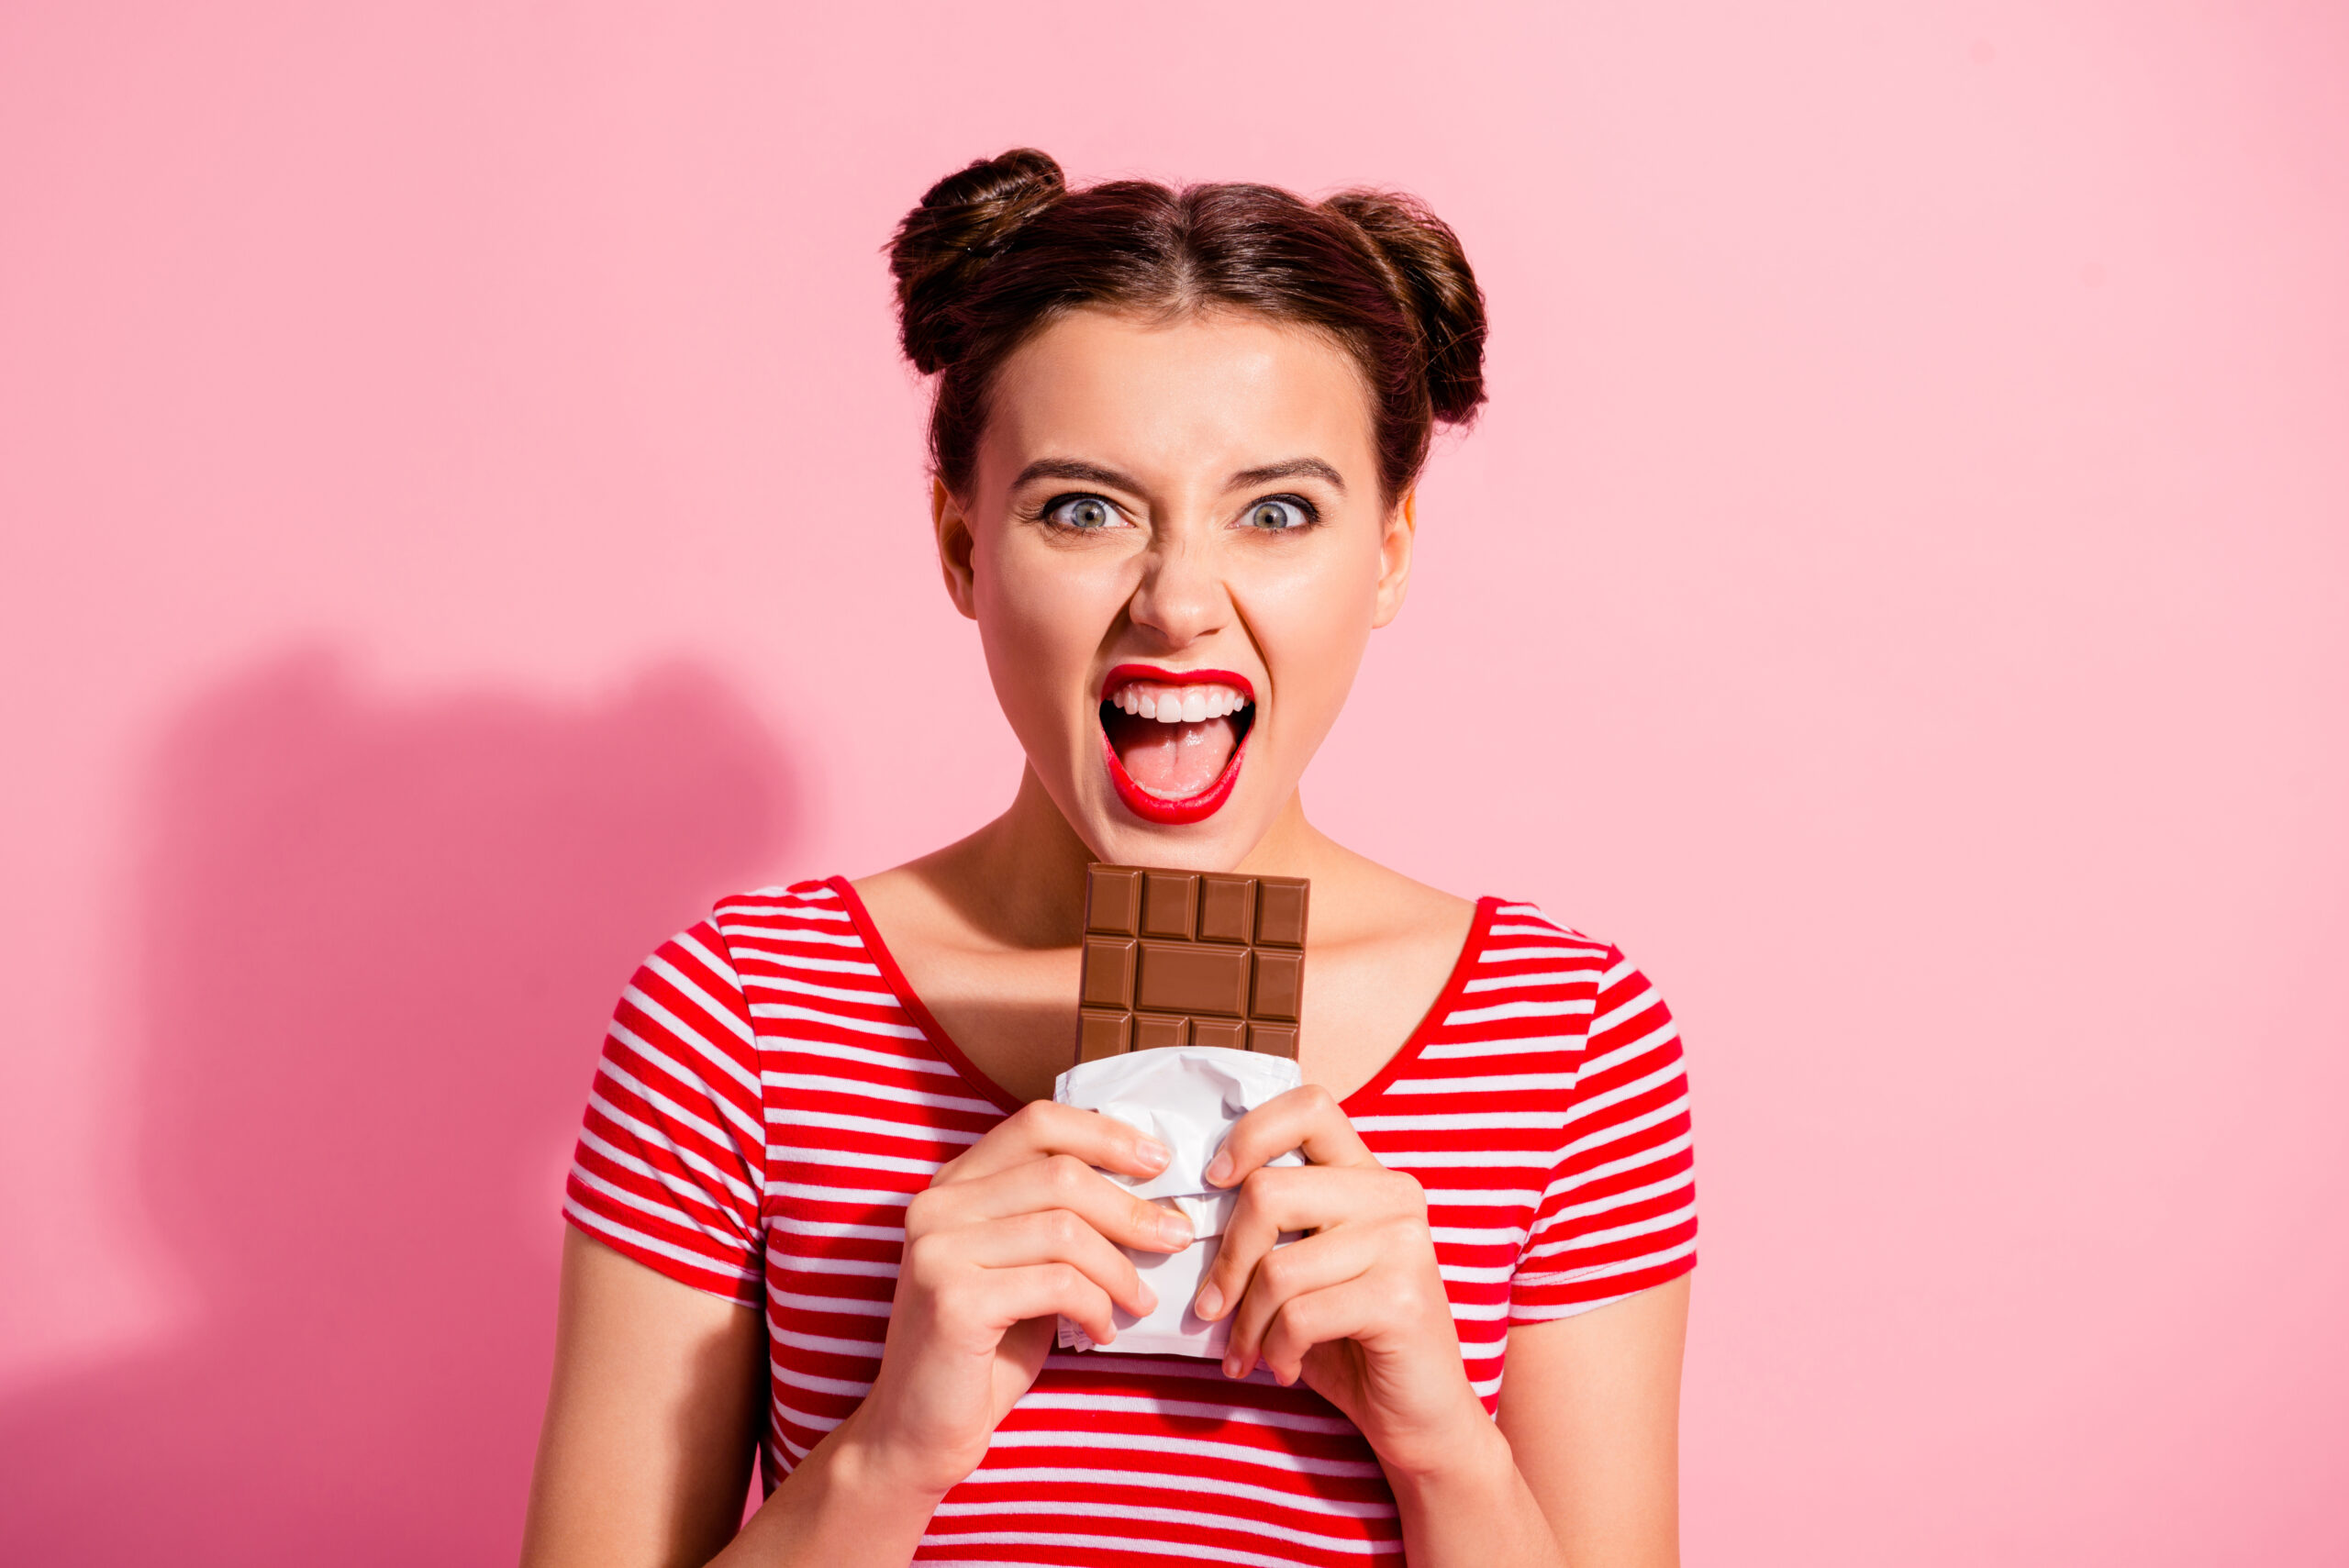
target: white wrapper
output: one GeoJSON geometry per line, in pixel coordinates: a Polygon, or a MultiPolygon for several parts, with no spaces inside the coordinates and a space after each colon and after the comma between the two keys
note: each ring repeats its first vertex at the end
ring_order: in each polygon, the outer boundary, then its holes
{"type": "MultiPolygon", "coordinates": [[[[1173,1154],[1164,1171],[1145,1181],[1103,1173],[1137,1195],[1180,1208],[1193,1223],[1198,1240],[1178,1254],[1124,1250],[1158,1296],[1158,1308],[1141,1318],[1113,1307],[1117,1339],[1102,1347],[1063,1316],[1057,1329],[1060,1347],[1127,1353],[1159,1353],[1220,1359],[1229,1341],[1230,1316],[1206,1323],[1190,1307],[1217,1251],[1239,1194],[1208,1186],[1203,1172],[1241,1114],[1301,1084],[1298,1064],[1291,1059],[1217,1047],[1140,1050],[1077,1065],[1056,1079],[1054,1100],[1113,1117],[1163,1141],[1173,1154]]],[[[1295,1165],[1306,1162],[1294,1150],[1268,1163],[1295,1165]]]]}

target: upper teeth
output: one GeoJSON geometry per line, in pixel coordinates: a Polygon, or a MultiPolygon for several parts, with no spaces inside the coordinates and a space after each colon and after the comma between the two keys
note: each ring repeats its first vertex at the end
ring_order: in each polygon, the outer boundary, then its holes
{"type": "Polygon", "coordinates": [[[1126,713],[1167,723],[1194,723],[1228,716],[1248,706],[1249,699],[1234,689],[1221,684],[1174,686],[1128,684],[1110,695],[1108,701],[1126,713]]]}

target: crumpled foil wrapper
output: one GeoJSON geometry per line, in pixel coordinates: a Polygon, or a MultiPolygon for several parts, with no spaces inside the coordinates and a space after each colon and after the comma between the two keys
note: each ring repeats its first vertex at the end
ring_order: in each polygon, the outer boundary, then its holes
{"type": "MultiPolygon", "coordinates": [[[[1239,1196],[1238,1191],[1209,1187],[1203,1173],[1233,1123],[1248,1110],[1302,1083],[1296,1060],[1213,1046],[1137,1051],[1075,1065],[1056,1079],[1054,1100],[1113,1117],[1165,1143],[1172,1154],[1167,1167],[1149,1180],[1103,1173],[1139,1195],[1179,1209],[1191,1220],[1197,1239],[1183,1251],[1170,1254],[1123,1249],[1158,1296],[1158,1307],[1141,1318],[1113,1307],[1117,1339],[1101,1346],[1063,1316],[1058,1323],[1061,1348],[1131,1354],[1173,1354],[1220,1360],[1229,1341],[1230,1315],[1207,1323],[1190,1309],[1199,1285],[1211,1265],[1239,1196]]],[[[1303,1165],[1302,1152],[1293,1151],[1268,1162],[1275,1165],[1303,1165]]]]}

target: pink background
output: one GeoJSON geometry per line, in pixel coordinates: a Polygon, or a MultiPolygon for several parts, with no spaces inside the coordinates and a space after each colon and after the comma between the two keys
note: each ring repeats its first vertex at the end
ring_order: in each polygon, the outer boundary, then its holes
{"type": "Polygon", "coordinates": [[[2340,1106],[2349,1087],[2349,24],[2325,5],[1081,6],[1008,6],[585,7],[10,5],[0,16],[0,936],[8,1012],[0,1044],[0,1541],[25,1562],[495,1563],[512,1556],[550,1341],[558,1181],[607,1006],[638,955],[729,887],[887,864],[971,827],[1008,795],[1018,756],[926,556],[918,383],[894,358],[881,242],[925,183],[971,156],[1032,140],[1076,172],[1406,186],[1456,223],[1492,295],[1492,409],[1428,478],[1417,589],[1307,787],[1340,836],[1458,892],[1520,895],[1625,945],[1667,989],[1691,1043],[1705,1229],[1686,1409],[1687,1558],[1698,1564],[2320,1564],[2349,1560],[2349,1227],[2340,1106]]]}

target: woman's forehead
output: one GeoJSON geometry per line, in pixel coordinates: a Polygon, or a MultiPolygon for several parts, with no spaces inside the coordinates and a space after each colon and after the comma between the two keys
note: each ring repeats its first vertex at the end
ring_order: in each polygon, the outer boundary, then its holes
{"type": "Polygon", "coordinates": [[[1375,462],[1369,396],[1351,355],[1324,334],[1230,310],[1163,318],[1087,309],[1070,312],[1039,333],[1006,361],[995,393],[982,462],[1001,484],[1041,454],[1063,455],[1127,465],[1238,472],[1305,455],[1318,457],[1363,486],[1375,482],[1375,462]]]}

